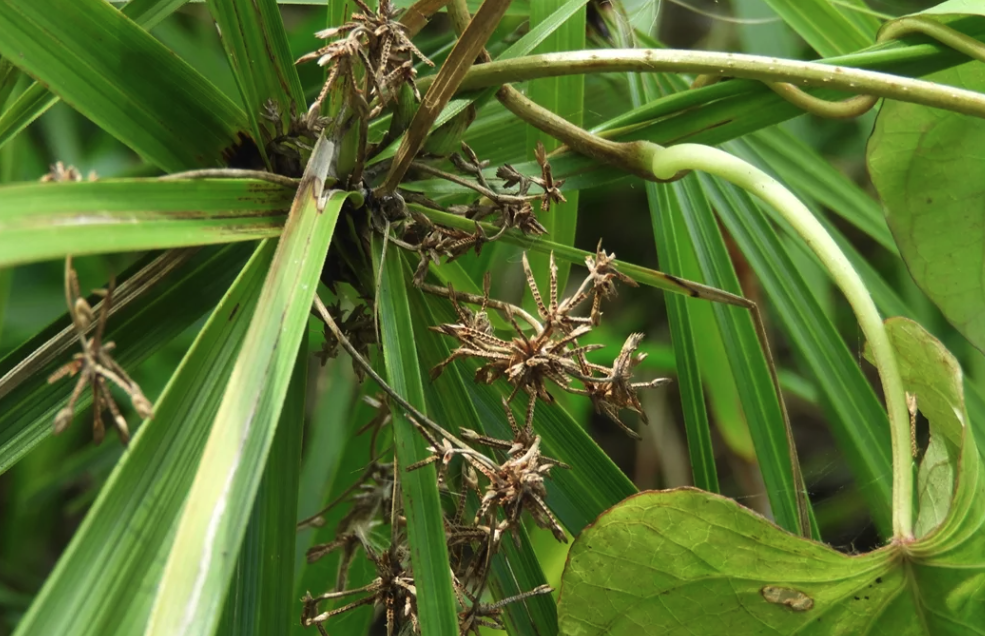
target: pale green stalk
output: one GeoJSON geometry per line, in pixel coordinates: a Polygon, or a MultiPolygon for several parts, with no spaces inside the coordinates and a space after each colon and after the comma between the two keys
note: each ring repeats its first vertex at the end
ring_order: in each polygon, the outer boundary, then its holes
{"type": "Polygon", "coordinates": [[[913,538],[913,483],[909,417],[902,380],[896,362],[894,350],[877,309],[861,279],[828,233],[801,201],[781,184],[761,170],[738,158],[717,148],[696,144],[681,144],[669,148],[653,147],[652,163],[654,176],[659,179],[670,179],[682,171],[700,170],[721,178],[743,189],[774,207],[797,232],[822,262],[851,305],[871,349],[883,386],[890,423],[894,467],[893,490],[893,528],[896,539],[908,540],[913,538]]]}

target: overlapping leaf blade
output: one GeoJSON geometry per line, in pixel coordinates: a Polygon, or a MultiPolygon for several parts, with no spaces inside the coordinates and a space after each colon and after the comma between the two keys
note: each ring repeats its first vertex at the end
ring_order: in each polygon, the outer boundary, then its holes
{"type": "MultiPolygon", "coordinates": [[[[556,28],[533,52],[537,53],[571,51],[585,48],[586,18],[584,3],[579,0],[540,0],[531,6],[530,22],[533,29],[567,5],[579,6],[579,10],[556,28]]],[[[528,83],[527,94],[528,98],[576,125],[581,125],[584,118],[584,75],[538,79],[528,83]]],[[[579,193],[575,191],[566,194],[567,201],[553,206],[549,214],[540,215],[541,221],[554,241],[564,244],[573,245],[577,223],[579,193]]],[[[549,153],[560,145],[558,141],[528,124],[526,128],[527,159],[533,158],[537,143],[541,142],[549,153]]],[[[535,254],[531,259],[537,281],[543,288],[547,283],[547,259],[535,254]]],[[[565,289],[569,267],[561,263],[557,276],[559,289],[565,289]]]]}
{"type": "MultiPolygon", "coordinates": [[[[502,413],[500,426],[489,426],[489,422],[479,417],[472,403],[472,399],[460,372],[456,365],[446,368],[439,379],[425,384],[424,389],[430,409],[437,421],[455,435],[462,427],[509,439],[510,431],[505,424],[506,416],[502,413]]],[[[511,540],[502,542],[500,548],[504,552],[494,556],[492,584],[496,598],[500,599],[524,592],[546,583],[543,571],[537,561],[525,529],[521,526],[513,530],[519,535],[520,547],[516,548],[511,540]]],[[[455,319],[448,304],[415,290],[409,295],[423,374],[448,357],[450,353],[447,340],[426,327],[455,319]]],[[[536,596],[523,603],[515,603],[505,607],[511,634],[525,635],[530,634],[550,635],[557,633],[556,605],[550,596],[536,596]]]]}
{"type": "Polygon", "coordinates": [[[890,525],[891,486],[890,443],[886,413],[851,353],[818,304],[775,234],[750,196],[745,192],[702,175],[700,181],[723,222],[750,262],[784,323],[787,332],[811,369],[815,381],[827,397],[834,415],[830,428],[848,457],[860,489],[869,503],[869,509],[884,535],[888,536],[890,525]]]}
{"type": "Polygon", "coordinates": [[[49,86],[56,94],[149,161],[169,171],[213,166],[234,153],[236,147],[246,142],[246,114],[182,60],[121,13],[102,0],[11,0],[0,5],[0,53],[49,86]]]}
{"type": "MultiPolygon", "coordinates": [[[[411,472],[405,471],[406,467],[427,457],[426,444],[410,420],[401,413],[394,413],[393,424],[394,443],[404,511],[407,521],[407,535],[417,592],[417,608],[422,631],[426,633],[453,634],[459,629],[446,542],[445,529],[437,485],[437,475],[433,464],[411,472]]],[[[389,249],[381,263],[382,249],[377,240],[374,249],[374,266],[384,268],[378,292],[382,345],[388,383],[395,391],[422,412],[427,410],[420,367],[414,339],[410,336],[414,333],[407,287],[409,283],[401,253],[389,249]]]]}
{"type": "Polygon", "coordinates": [[[228,60],[235,76],[253,131],[254,139],[265,142],[287,132],[292,116],[297,116],[305,110],[304,94],[290,52],[279,7],[275,0],[208,0],[207,5],[219,29],[228,60]]]}
{"type": "Polygon", "coordinates": [[[203,457],[175,538],[148,627],[147,634],[169,634],[192,631],[207,635],[215,631],[235,561],[227,556],[238,553],[262,474],[254,468],[266,462],[300,343],[304,335],[315,289],[342,205],[351,194],[343,191],[322,192],[335,148],[322,138],[316,145],[265,282],[259,303],[264,308],[254,316],[215,420],[203,457]]]}
{"type": "Polygon", "coordinates": [[[12,185],[0,188],[4,204],[0,212],[0,267],[73,255],[144,250],[252,240],[279,235],[293,195],[290,189],[269,182],[225,179],[177,181],[129,180],[68,183],[36,183],[12,185]]]}
{"type": "MultiPolygon", "coordinates": [[[[252,249],[251,245],[243,244],[216,250],[204,250],[160,282],[158,288],[136,300],[108,321],[107,336],[117,344],[116,360],[125,368],[131,368],[149,356],[191,325],[215,305],[236,275],[252,249]],[[166,313],[170,320],[162,321],[160,316],[166,313]]],[[[47,379],[54,370],[68,361],[76,351],[78,345],[72,345],[35,370],[0,399],[0,472],[4,472],[50,434],[54,415],[65,405],[72,390],[72,382],[47,383],[47,379]]],[[[5,374],[70,324],[67,314],[13,351],[0,362],[0,372],[5,374]]],[[[84,393],[75,411],[78,416],[91,402],[91,395],[84,393]]]]}
{"type": "Polygon", "coordinates": [[[18,627],[17,635],[64,633],[100,635],[143,633],[174,532],[194,476],[227,380],[257,302],[264,274],[273,253],[272,244],[256,253],[205,326],[157,404],[154,418],[142,426],[61,560],[18,627]],[[51,607],[60,607],[65,611],[51,612],[51,607]]]}
{"type": "Polygon", "coordinates": [[[269,634],[285,634],[295,619],[297,601],[293,594],[297,499],[284,495],[298,491],[302,434],[304,423],[308,359],[303,353],[307,350],[307,337],[301,344],[302,355],[297,356],[294,371],[254,505],[224,609],[219,633],[226,634],[265,636],[269,634]]]}

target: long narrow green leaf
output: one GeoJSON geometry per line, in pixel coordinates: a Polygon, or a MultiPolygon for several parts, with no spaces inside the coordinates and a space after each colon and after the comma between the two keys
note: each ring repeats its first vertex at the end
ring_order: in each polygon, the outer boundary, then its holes
{"type": "MultiPolygon", "coordinates": [[[[710,492],[720,492],[710,430],[702,387],[699,364],[688,299],[675,293],[665,298],[672,342],[674,346],[690,463],[695,486],[710,492]]],[[[680,254],[677,222],[673,218],[680,205],[675,190],[647,183],[646,188],[660,268],[667,273],[682,276],[686,275],[680,254]]]]}
{"type": "Polygon", "coordinates": [[[20,94],[0,115],[0,147],[2,147],[52,106],[59,101],[58,97],[52,94],[45,85],[35,82],[20,94]]]}
{"type": "Polygon", "coordinates": [[[279,235],[294,192],[271,182],[215,179],[178,181],[130,180],[65,183],[33,183],[12,185],[0,188],[4,204],[0,212],[0,267],[61,257],[67,254],[77,255],[131,251],[253,240],[279,235]]]}
{"type": "MultiPolygon", "coordinates": [[[[579,7],[576,11],[537,46],[533,53],[573,51],[585,48],[586,20],[585,3],[578,0],[539,0],[531,5],[530,22],[532,28],[551,18],[554,14],[570,5],[579,7]]],[[[528,83],[527,96],[533,101],[576,125],[582,125],[584,117],[584,75],[536,79],[528,83]]],[[[574,243],[577,220],[579,193],[574,191],[566,194],[567,202],[552,206],[550,213],[540,215],[540,220],[554,241],[569,245],[574,243]]],[[[548,153],[560,146],[558,141],[534,127],[526,125],[527,158],[532,160],[538,142],[543,144],[548,153]]],[[[538,285],[543,289],[548,283],[548,273],[547,260],[539,255],[531,256],[531,263],[538,285]]],[[[559,289],[565,290],[569,269],[564,263],[558,265],[557,277],[559,289]]]]}
{"type": "Polygon", "coordinates": [[[854,357],[815,300],[770,226],[749,195],[729,185],[716,182],[705,175],[699,175],[701,184],[730,233],[752,265],[786,327],[789,335],[812,371],[815,381],[827,397],[835,417],[830,421],[831,429],[850,463],[861,491],[869,503],[869,509],[885,537],[891,535],[891,465],[888,421],[885,412],[854,357]]]}
{"type": "MultiPolygon", "coordinates": [[[[13,105],[0,114],[0,148],[6,143],[60,100],[58,97],[50,92],[45,84],[35,81],[22,93],[13,105]]],[[[185,0],[133,0],[122,7],[122,12],[144,29],[148,31],[187,1],[185,0]]]]}
{"type": "MultiPolygon", "coordinates": [[[[446,369],[438,381],[426,383],[424,388],[430,412],[435,419],[456,436],[460,428],[465,427],[485,434],[488,424],[478,416],[458,367],[453,366],[446,369]]],[[[494,557],[492,586],[496,598],[501,599],[521,593],[547,583],[543,572],[535,557],[528,535],[522,526],[515,529],[520,545],[518,550],[512,541],[505,541],[500,545],[508,553],[494,557]]],[[[410,292],[410,301],[421,365],[422,376],[449,355],[449,341],[428,328],[438,323],[436,314],[441,315],[441,322],[456,320],[447,302],[433,297],[426,297],[418,289],[410,292]]],[[[551,636],[557,633],[557,615],[554,600],[548,596],[536,596],[523,603],[510,604],[505,608],[510,634],[551,636]]],[[[504,434],[506,417],[504,412],[499,419],[503,425],[495,429],[495,434],[504,434]]]]}
{"type": "Polygon", "coordinates": [[[0,269],[0,337],[2,337],[6,311],[9,301],[13,277],[13,270],[8,268],[6,269],[0,269]]]}
{"type": "MultiPolygon", "coordinates": [[[[665,299],[676,363],[688,449],[694,486],[710,492],[720,492],[709,423],[701,380],[700,362],[691,309],[686,298],[673,294],[665,299]]],[[[674,190],[647,183],[645,187],[660,267],[667,273],[688,277],[679,245],[677,224],[671,214],[679,207],[674,190]]],[[[637,107],[656,93],[653,86],[638,75],[632,74],[628,77],[632,102],[637,107]]],[[[728,430],[729,423],[719,422],[724,430],[728,430]]]]}
{"type": "MultiPolygon", "coordinates": [[[[348,367],[348,363],[340,357],[329,361],[323,372],[318,387],[325,386],[317,400],[305,438],[306,453],[301,465],[297,506],[297,517],[305,520],[333,499],[328,496],[338,482],[346,478],[340,471],[349,437],[349,424],[354,411],[351,407],[355,388],[355,379],[348,367]]],[[[298,531],[295,553],[295,579],[300,585],[305,568],[305,553],[312,543],[316,528],[309,528],[298,531]]],[[[299,599],[304,592],[296,587],[295,594],[299,599]]]]}
{"type": "MultiPolygon", "coordinates": [[[[144,29],[149,31],[174,12],[188,2],[188,0],[130,0],[121,7],[121,11],[144,29]]],[[[205,0],[192,0],[200,3],[205,0]]]]}
{"type": "Polygon", "coordinates": [[[845,16],[827,0],[765,0],[783,20],[803,38],[823,57],[849,53],[866,47],[874,41],[878,24],[874,19],[866,30],[845,16]]]}
{"type": "Polygon", "coordinates": [[[265,464],[299,347],[307,326],[307,317],[339,213],[350,193],[338,191],[322,193],[335,146],[321,138],[314,150],[266,279],[259,303],[263,309],[254,316],[219,409],[169,557],[147,632],[148,636],[181,633],[212,634],[217,626],[222,605],[259,483],[260,473],[254,467],[265,464]]]}
{"type": "Polygon", "coordinates": [[[103,0],[11,0],[0,4],[0,53],[50,87],[57,95],[151,162],[167,170],[216,165],[223,157],[230,158],[245,141],[246,115],[210,83],[140,27],[103,0]]]}
{"type": "MultiPolygon", "coordinates": [[[[208,0],[207,5],[219,29],[223,45],[238,85],[256,140],[264,142],[286,133],[293,117],[299,115],[305,108],[304,94],[290,52],[280,10],[275,0],[208,0]],[[270,105],[276,106],[277,124],[262,115],[270,114],[270,105]]],[[[266,156],[264,148],[259,149],[266,156]]]]}
{"type": "MultiPolygon", "coordinates": [[[[306,355],[298,355],[284,406],[253,507],[224,611],[219,633],[241,636],[263,636],[286,633],[293,621],[295,599],[292,591],[294,580],[294,553],[296,533],[297,498],[289,496],[298,490],[302,432],[304,427],[305,399],[308,361],[306,355]]],[[[307,351],[306,338],[302,340],[301,351],[307,351]]]]}
{"type": "Polygon", "coordinates": [[[273,255],[272,243],[255,254],[204,327],[157,404],[154,418],[140,428],[60,561],[18,627],[17,636],[59,633],[99,636],[140,634],[144,630],[175,530],[231,370],[231,364],[240,349],[257,302],[265,272],[273,255]],[[52,613],[52,606],[65,610],[52,613]]]}
{"type": "MultiPolygon", "coordinates": [[[[222,296],[252,250],[252,246],[242,244],[215,250],[204,250],[168,274],[151,293],[145,294],[109,318],[106,337],[116,343],[115,359],[125,368],[133,368],[190,326],[215,305],[222,296]],[[161,315],[168,315],[169,320],[161,320],[161,315]]],[[[0,474],[7,470],[36,445],[50,434],[54,416],[66,404],[72,389],[72,381],[48,383],[47,379],[53,371],[70,360],[79,345],[74,345],[61,351],[0,399],[0,474]]],[[[70,325],[69,318],[65,315],[0,361],[0,374],[6,374],[51,338],[70,325]]],[[[77,405],[76,416],[91,403],[91,394],[85,392],[77,405]]],[[[76,426],[88,426],[80,421],[76,426]]]]}
{"type": "MultiPolygon", "coordinates": [[[[794,482],[789,448],[783,419],[765,359],[748,311],[740,308],[715,305],[715,312],[747,418],[774,516],[778,524],[795,533],[799,528],[796,495],[803,485],[794,482]]],[[[680,181],[663,186],[676,190],[680,213],[695,250],[707,284],[741,296],[742,291],[710,206],[693,174],[680,181]]]]}
{"type": "MultiPolygon", "coordinates": [[[[422,633],[435,634],[457,634],[458,624],[443,518],[437,485],[437,475],[433,464],[408,473],[406,467],[427,457],[426,444],[411,422],[401,413],[394,413],[393,422],[394,443],[409,544],[417,594],[417,606],[422,633]]],[[[422,412],[427,409],[415,341],[407,288],[409,280],[405,273],[402,255],[396,250],[388,250],[381,263],[382,249],[378,240],[374,246],[374,268],[382,267],[383,274],[378,292],[382,346],[388,382],[394,390],[422,412]]]]}

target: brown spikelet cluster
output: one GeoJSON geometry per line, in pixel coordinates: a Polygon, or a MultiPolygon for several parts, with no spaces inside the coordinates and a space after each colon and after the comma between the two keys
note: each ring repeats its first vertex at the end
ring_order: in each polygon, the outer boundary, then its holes
{"type": "Polygon", "coordinates": [[[135,410],[142,418],[152,417],[153,406],[130,376],[110,355],[115,347],[114,343],[104,341],[105,328],[112,302],[114,282],[111,278],[108,289],[94,291],[103,298],[97,316],[86,299],[81,296],[78,279],[70,255],[66,258],[65,275],[65,289],[68,308],[82,351],[74,355],[72,360],[57,370],[49,377],[48,382],[53,383],[67,377],[79,376],[68,402],[56,415],[53,430],[55,434],[61,433],[72,421],[76,405],[86,387],[91,389],[93,400],[93,438],[98,445],[105,437],[105,428],[102,417],[104,411],[108,411],[123,444],[128,444],[130,437],[128,426],[110,391],[110,384],[115,385],[128,395],[135,410]],[[86,334],[95,326],[91,338],[86,334]]]}
{"type": "MultiPolygon", "coordinates": [[[[537,524],[550,529],[560,541],[567,538],[545,501],[546,491],[542,482],[551,468],[563,465],[540,454],[540,438],[534,434],[530,420],[521,429],[507,407],[507,415],[515,438],[510,441],[493,439],[468,431],[470,441],[506,451],[506,458],[500,463],[461,443],[449,434],[435,431],[412,419],[428,442],[431,456],[404,469],[409,472],[437,463],[440,490],[454,492],[449,467],[454,457],[463,457],[454,509],[445,510],[444,523],[453,585],[459,608],[459,634],[479,634],[479,627],[504,628],[502,613],[507,604],[552,591],[547,585],[494,602],[484,601],[491,561],[505,535],[515,533],[525,510],[537,524]],[[472,515],[466,515],[471,500],[477,511],[472,515]]],[[[326,625],[332,618],[362,606],[372,605],[384,612],[388,636],[405,630],[420,635],[413,567],[406,539],[405,524],[393,463],[382,463],[375,456],[359,479],[324,510],[300,523],[299,528],[320,527],[325,511],[345,501],[352,507],[337,527],[333,541],[313,546],[306,555],[311,563],[334,551],[342,551],[335,588],[317,596],[307,593],[303,599],[302,624],[316,627],[322,635],[328,633],[326,625]],[[367,585],[349,588],[348,581],[351,564],[360,550],[372,564],[377,576],[367,585]],[[386,549],[378,547],[374,528],[390,524],[390,544],[386,549]],[[323,603],[341,603],[322,609],[323,603]],[[356,601],[343,601],[358,594],[356,601]]],[[[384,401],[374,400],[380,411],[363,430],[374,429],[374,434],[389,421],[389,409],[384,401]]],[[[375,438],[371,445],[375,454],[375,438]]]]}
{"type": "Polygon", "coordinates": [[[414,83],[414,60],[418,59],[433,67],[432,62],[417,48],[406,34],[404,25],[394,19],[397,12],[391,0],[380,0],[378,10],[373,10],[362,0],[353,0],[360,11],[352,14],[350,21],[340,26],[328,28],[315,34],[317,38],[330,41],[327,45],[298,59],[297,63],[316,60],[319,65],[331,68],[322,90],[308,112],[316,113],[328,92],[340,84],[347,84],[349,97],[364,105],[365,117],[369,119],[379,114],[384,106],[394,100],[398,89],[404,83],[410,83],[418,100],[420,96],[414,83]],[[365,71],[366,81],[362,89],[355,73],[358,65],[365,71]],[[371,109],[368,104],[378,97],[378,104],[371,109]]]}
{"type": "MultiPolygon", "coordinates": [[[[614,258],[601,249],[601,243],[596,254],[585,258],[589,273],[574,294],[564,299],[558,297],[557,270],[552,253],[550,264],[550,290],[546,302],[539,290],[525,254],[523,264],[528,286],[538,309],[538,319],[515,306],[498,303],[513,329],[512,339],[506,339],[495,334],[487,322],[479,329],[458,302],[476,301],[474,297],[457,293],[452,289],[424,288],[428,291],[452,298],[459,320],[456,324],[442,324],[434,329],[459,341],[459,345],[450,356],[432,370],[432,378],[437,378],[449,364],[460,358],[475,358],[483,362],[476,372],[476,382],[491,383],[503,377],[514,387],[510,399],[521,391],[549,403],[555,401],[548,387],[555,386],[565,391],[590,397],[597,411],[606,415],[631,436],[639,438],[619,417],[621,409],[629,409],[639,414],[645,424],[646,418],[637,395],[639,389],[655,387],[667,381],[663,379],[640,382],[633,382],[633,371],[645,358],[645,354],[636,352],[643,334],[633,334],[626,340],[621,352],[610,367],[591,362],[586,354],[603,347],[599,345],[581,345],[577,342],[601,322],[601,300],[615,294],[615,281],[636,285],[633,280],[613,267],[614,258]],[[590,316],[576,316],[572,312],[591,298],[592,302],[590,316]]],[[[489,302],[488,293],[480,302],[483,312],[489,302]]]]}

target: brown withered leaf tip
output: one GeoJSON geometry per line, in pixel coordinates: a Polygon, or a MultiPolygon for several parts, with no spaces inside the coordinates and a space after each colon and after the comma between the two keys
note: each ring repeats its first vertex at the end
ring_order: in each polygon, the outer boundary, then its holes
{"type": "Polygon", "coordinates": [[[143,418],[152,417],[153,406],[126,372],[109,354],[115,347],[114,343],[103,341],[107,319],[111,307],[114,284],[112,278],[107,290],[96,290],[103,298],[98,316],[94,315],[92,308],[80,292],[78,279],[70,256],[66,258],[65,273],[65,288],[68,310],[83,352],[74,355],[72,360],[57,370],[49,377],[48,382],[53,383],[65,377],[79,377],[66,405],[56,414],[53,430],[56,435],[68,427],[73,418],[76,405],[86,386],[90,387],[93,398],[93,438],[98,445],[105,437],[105,428],[102,418],[103,411],[108,410],[123,444],[127,445],[130,438],[128,426],[110,391],[109,383],[115,384],[128,395],[135,410],[143,418]],[[86,334],[95,323],[95,330],[90,340],[86,334]]]}

